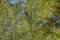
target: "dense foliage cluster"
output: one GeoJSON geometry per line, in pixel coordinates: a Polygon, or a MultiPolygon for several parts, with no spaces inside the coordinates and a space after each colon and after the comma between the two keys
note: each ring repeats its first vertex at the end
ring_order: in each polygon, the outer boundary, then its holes
{"type": "Polygon", "coordinates": [[[0,0],[0,40],[60,40],[60,0],[0,0]]]}

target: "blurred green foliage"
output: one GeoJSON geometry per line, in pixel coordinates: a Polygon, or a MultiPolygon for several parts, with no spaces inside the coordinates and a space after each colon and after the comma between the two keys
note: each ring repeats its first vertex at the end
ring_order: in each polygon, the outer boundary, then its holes
{"type": "Polygon", "coordinates": [[[59,29],[60,26],[57,26],[57,25],[54,20],[51,20],[50,18],[53,13],[59,21],[60,19],[60,4],[58,0],[24,0],[24,3],[22,4],[24,4],[22,9],[21,5],[22,3],[18,1],[17,1],[15,5],[11,5],[10,2],[10,0],[7,1],[8,0],[1,0],[0,1],[0,40],[60,40],[60,27],[59,29]],[[6,4],[6,1],[8,2],[6,4]]]}

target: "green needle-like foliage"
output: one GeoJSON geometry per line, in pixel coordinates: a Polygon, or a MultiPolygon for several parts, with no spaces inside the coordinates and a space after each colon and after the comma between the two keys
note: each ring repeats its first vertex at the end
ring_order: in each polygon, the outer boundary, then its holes
{"type": "Polygon", "coordinates": [[[60,21],[56,21],[59,20],[60,20],[60,4],[59,0],[24,0],[23,4],[17,0],[16,4],[13,5],[11,4],[10,3],[11,0],[6,1],[8,0],[0,0],[0,40],[60,40],[60,21]],[[53,14],[54,14],[54,17],[50,16],[53,14]]]}

